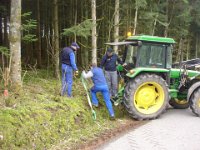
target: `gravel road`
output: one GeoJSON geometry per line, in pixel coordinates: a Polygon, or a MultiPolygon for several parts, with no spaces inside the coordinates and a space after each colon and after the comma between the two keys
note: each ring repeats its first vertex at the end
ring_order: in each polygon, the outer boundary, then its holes
{"type": "Polygon", "coordinates": [[[194,116],[190,109],[178,110],[172,109],[170,109],[162,115],[159,119],[153,120],[146,124],[134,130],[133,130],[122,136],[114,139],[108,143],[99,148],[98,150],[200,150],[200,118],[194,116]]]}

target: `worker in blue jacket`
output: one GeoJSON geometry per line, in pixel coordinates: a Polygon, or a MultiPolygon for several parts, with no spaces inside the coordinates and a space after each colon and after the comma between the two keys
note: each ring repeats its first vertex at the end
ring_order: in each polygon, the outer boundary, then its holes
{"type": "Polygon", "coordinates": [[[75,42],[73,42],[70,47],[67,47],[63,48],[62,52],[61,52],[62,74],[62,87],[61,94],[63,97],[66,93],[67,90],[67,97],[72,97],[72,92],[73,76],[73,72],[74,70],[76,74],[78,74],[78,70],[77,66],[75,62],[75,56],[74,52],[78,50],[80,48],[78,44],[75,42]]]}
{"type": "Polygon", "coordinates": [[[102,69],[98,67],[97,66],[95,63],[93,63],[90,71],[86,73],[85,71],[82,72],[82,76],[85,78],[92,78],[93,84],[95,85],[91,88],[90,92],[91,91],[92,104],[97,107],[98,107],[99,103],[99,102],[96,95],[97,92],[101,92],[103,96],[104,100],[106,104],[106,106],[109,112],[111,119],[114,119],[114,112],[110,98],[110,95],[108,86],[102,69]]]}
{"type": "Polygon", "coordinates": [[[115,54],[113,49],[109,47],[106,52],[106,53],[103,57],[101,61],[101,65],[100,67],[105,69],[105,76],[109,87],[110,93],[111,98],[112,98],[117,96],[118,82],[118,77],[116,67],[117,69],[117,62],[122,65],[123,63],[120,58],[119,58],[117,54],[115,54]]]}

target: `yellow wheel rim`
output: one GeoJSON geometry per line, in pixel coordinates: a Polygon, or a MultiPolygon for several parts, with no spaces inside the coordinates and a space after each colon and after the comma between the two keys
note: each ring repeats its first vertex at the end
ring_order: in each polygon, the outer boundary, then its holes
{"type": "Polygon", "coordinates": [[[139,86],[134,95],[134,99],[133,101],[134,105],[139,112],[145,114],[152,114],[158,111],[162,106],[164,102],[165,97],[164,88],[163,90],[162,86],[155,82],[147,82],[139,86]]]}
{"type": "Polygon", "coordinates": [[[175,99],[175,102],[178,104],[183,105],[189,103],[185,100],[181,100],[175,99]]]}
{"type": "Polygon", "coordinates": [[[198,106],[200,109],[200,98],[198,101],[198,106]]]}

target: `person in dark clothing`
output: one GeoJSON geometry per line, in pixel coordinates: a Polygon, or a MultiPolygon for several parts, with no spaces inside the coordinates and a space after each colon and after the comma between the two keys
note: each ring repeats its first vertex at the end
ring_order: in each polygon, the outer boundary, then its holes
{"type": "Polygon", "coordinates": [[[111,118],[114,118],[114,112],[111,101],[110,100],[110,96],[108,86],[102,69],[96,66],[98,65],[94,64],[96,63],[92,64],[92,68],[91,69],[87,74],[84,70],[82,73],[83,78],[92,78],[92,80],[94,84],[95,85],[91,88],[90,93],[91,91],[92,103],[92,104],[97,107],[98,107],[99,103],[98,98],[97,100],[96,94],[97,92],[101,92],[103,96],[105,102],[111,118]]]}
{"type": "Polygon", "coordinates": [[[104,66],[105,71],[105,75],[109,88],[111,95],[109,96],[114,97],[117,95],[118,82],[117,71],[116,72],[117,61],[119,64],[123,64],[123,63],[120,58],[119,58],[117,54],[115,54],[112,48],[108,48],[106,53],[103,57],[101,62],[101,66],[99,67],[103,68],[104,66]]]}
{"type": "Polygon", "coordinates": [[[62,67],[61,65],[62,73],[62,87],[61,94],[63,97],[66,93],[67,90],[67,97],[72,97],[72,92],[73,76],[73,72],[74,70],[77,75],[78,73],[78,69],[75,62],[75,56],[74,51],[76,51],[80,48],[78,44],[75,42],[73,42],[70,47],[67,47],[63,48],[62,52],[61,53],[61,59],[62,67]]]}

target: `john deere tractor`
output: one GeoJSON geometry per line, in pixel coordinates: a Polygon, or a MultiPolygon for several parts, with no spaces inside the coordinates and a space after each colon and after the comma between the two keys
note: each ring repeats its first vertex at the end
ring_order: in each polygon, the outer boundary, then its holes
{"type": "Polygon", "coordinates": [[[114,43],[106,43],[109,45],[125,45],[124,61],[127,65],[124,67],[120,65],[117,68],[120,73],[120,76],[123,76],[124,85],[119,89],[118,96],[113,100],[117,102],[121,101],[132,118],[139,120],[154,119],[160,116],[167,108],[170,105],[175,108],[185,108],[190,107],[192,111],[196,116],[200,116],[200,73],[194,69],[199,66],[200,60],[196,59],[172,64],[172,56],[173,46],[175,42],[172,38],[168,38],[153,36],[141,35],[128,37],[126,41],[114,43]],[[124,77],[123,75],[124,71],[125,72],[124,77]]]}

